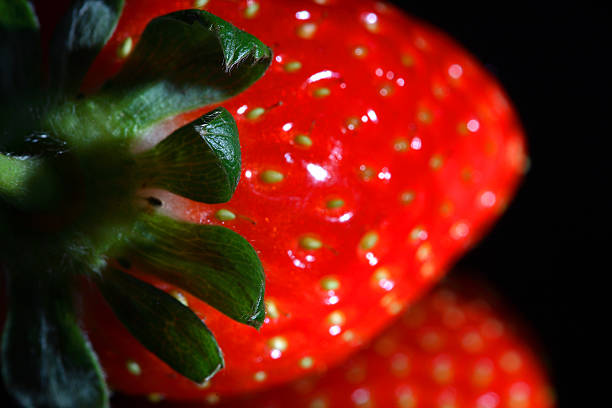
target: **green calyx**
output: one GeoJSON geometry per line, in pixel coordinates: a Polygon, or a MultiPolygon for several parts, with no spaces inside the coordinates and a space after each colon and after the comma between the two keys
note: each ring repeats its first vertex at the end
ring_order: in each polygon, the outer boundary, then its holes
{"type": "Polygon", "coordinates": [[[241,159],[237,128],[230,112],[220,107],[183,126],[152,147],[142,151],[147,136],[158,124],[180,113],[216,104],[241,92],[262,76],[271,61],[271,51],[254,37],[203,10],[186,10],[155,18],[148,25],[119,73],[94,94],[79,95],[80,84],[96,55],[111,36],[123,9],[123,0],[75,0],[57,27],[49,47],[49,74],[41,73],[38,22],[33,9],[27,0],[0,0],[0,271],[5,273],[7,312],[0,353],[3,380],[9,394],[23,407],[108,407],[108,392],[95,353],[78,325],[78,313],[73,304],[81,277],[92,280],[126,328],[147,348],[183,376],[199,383],[207,380],[224,366],[223,356],[211,332],[194,312],[171,296],[129,273],[132,267],[140,274],[155,276],[192,294],[236,321],[258,328],[263,324],[265,277],[256,252],[244,238],[221,226],[191,224],[160,213],[163,203],[149,192],[161,189],[205,204],[229,201],[239,181],[241,159]]]}

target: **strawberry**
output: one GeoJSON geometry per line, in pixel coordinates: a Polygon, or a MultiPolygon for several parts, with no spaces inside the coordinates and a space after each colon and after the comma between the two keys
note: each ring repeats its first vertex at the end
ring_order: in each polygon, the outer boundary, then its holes
{"type": "MultiPolygon", "coordinates": [[[[63,152],[63,145],[85,147],[77,169],[69,166],[60,176],[86,174],[86,201],[60,194],[60,208],[86,208],[83,224],[96,240],[77,243],[91,256],[83,260],[91,273],[80,288],[83,326],[112,387],[133,394],[160,393],[171,399],[199,399],[211,393],[232,394],[273,385],[335,364],[374,335],[439,278],[456,258],[477,241],[509,202],[525,165],[524,140],[518,119],[498,84],[473,58],[443,34],[383,3],[368,1],[201,1],[103,0],[117,20],[87,20],[109,35],[81,54],[68,52],[68,61],[57,50],[66,44],[50,39],[53,26],[65,30],[67,22],[56,22],[64,10],[55,3],[40,3],[44,55],[52,69],[59,59],[79,66],[62,72],[54,86],[72,91],[70,103],[51,99],[54,108],[35,132],[61,133],[44,139],[52,152],[63,152]],[[210,153],[216,164],[207,166],[190,145],[166,142],[168,134],[180,136],[201,128],[213,133],[215,119],[240,133],[241,171],[235,140],[210,153]],[[161,314],[152,297],[194,312],[189,323],[206,342],[196,351],[177,332],[165,339],[168,322],[184,322],[172,313],[161,314]],[[214,15],[257,37],[274,52],[248,38],[256,51],[232,54],[233,36],[224,36],[214,15]],[[212,41],[191,32],[166,28],[177,18],[191,27],[203,27],[218,40],[212,41]],[[198,60],[197,37],[203,48],[221,45],[226,53],[198,60]],[[89,142],[108,133],[120,141],[90,147],[89,142]],[[94,136],[84,141],[68,134],[85,126],[94,136]],[[152,110],[155,117],[141,124],[139,106],[152,110]],[[135,191],[142,201],[136,210],[125,202],[135,191]],[[224,252],[222,234],[240,250],[224,252]],[[173,163],[177,157],[188,157],[179,173],[173,163]],[[263,313],[262,266],[265,273],[265,320],[263,313]],[[200,91],[212,97],[205,101],[191,99],[200,91]],[[180,155],[166,154],[167,148],[182,149],[180,155]],[[134,154],[139,160],[135,170],[129,164],[134,154]],[[79,59],[93,62],[83,71],[79,59]],[[131,219],[144,206],[144,217],[131,219]],[[214,74],[198,76],[197,68],[214,74]],[[207,195],[213,186],[221,193],[207,195]],[[211,265],[214,273],[197,265],[211,265]],[[234,160],[223,160],[229,150],[234,160]]],[[[0,184],[11,206],[30,215],[37,189],[11,190],[13,179],[0,184]]],[[[63,226],[71,210],[56,210],[53,193],[42,210],[61,214],[43,222],[63,226]]],[[[87,17],[95,0],[78,0],[71,18],[87,17]]],[[[18,185],[26,185],[31,167],[24,166],[18,185]]],[[[76,25],[68,33],[85,31],[86,24],[76,25]]],[[[17,163],[8,155],[7,167],[17,163]]]]}
{"type": "MultiPolygon", "coordinates": [[[[251,407],[255,408],[300,407],[308,408],[317,407],[335,408],[348,407],[389,407],[412,408],[418,407],[537,408],[551,408],[556,405],[553,390],[527,329],[521,325],[493,292],[481,285],[455,279],[438,287],[419,302],[409,307],[396,323],[365,347],[340,365],[322,374],[312,376],[256,394],[234,398],[219,398],[214,394],[209,394],[206,399],[220,408],[251,407]]],[[[137,399],[117,398],[116,407],[135,406],[137,399]]],[[[196,405],[161,404],[160,406],[187,407],[196,405]]],[[[143,401],[140,406],[150,406],[143,401]]]]}
{"type": "MultiPolygon", "coordinates": [[[[184,291],[157,279],[148,281],[171,293],[179,293],[215,333],[226,359],[227,366],[202,389],[175,374],[140,346],[114,321],[94,295],[90,296],[88,330],[114,388],[131,393],[161,393],[172,399],[199,399],[210,393],[229,394],[272,385],[334,364],[381,329],[408,304],[436,281],[461,253],[474,243],[508,203],[525,163],[522,131],[515,115],[499,86],[471,56],[442,34],[388,6],[372,2],[250,2],[234,4],[210,0],[204,8],[251,33],[273,48],[275,58],[263,78],[243,93],[222,104],[235,116],[241,139],[243,166],[241,180],[230,202],[220,205],[203,205],[164,194],[161,210],[194,222],[226,226],[243,235],[257,250],[266,272],[267,317],[259,332],[240,326],[184,291]],[[139,375],[133,375],[125,368],[128,361],[139,363],[139,375]]],[[[150,10],[136,2],[127,4],[124,13],[129,23],[121,23],[94,66],[90,79],[118,68],[120,62],[111,57],[128,37],[136,41],[150,10]]],[[[188,6],[189,2],[164,3],[163,11],[188,6]]],[[[172,128],[190,119],[191,115],[175,119],[172,128]]],[[[162,7],[149,0],[150,8],[162,7]]]]}

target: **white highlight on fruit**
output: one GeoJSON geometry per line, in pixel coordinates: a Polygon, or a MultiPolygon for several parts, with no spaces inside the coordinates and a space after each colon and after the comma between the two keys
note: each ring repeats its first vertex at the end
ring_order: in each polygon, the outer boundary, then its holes
{"type": "Polygon", "coordinates": [[[329,178],[329,173],[322,167],[318,165],[311,163],[309,163],[306,167],[308,171],[313,178],[318,181],[324,181],[329,178]]]}
{"type": "Polygon", "coordinates": [[[479,120],[473,119],[467,122],[467,128],[471,133],[478,131],[480,125],[478,121],[479,120]]]}
{"type": "Polygon", "coordinates": [[[312,75],[307,79],[307,83],[310,84],[324,79],[337,78],[341,76],[336,72],[334,72],[330,70],[323,70],[312,75]]]}
{"type": "Polygon", "coordinates": [[[463,73],[463,68],[458,64],[454,64],[449,67],[448,71],[449,77],[450,75],[453,79],[457,79],[461,77],[463,73]]]}
{"type": "Polygon", "coordinates": [[[377,121],[378,123],[378,119],[377,115],[374,110],[370,109],[367,112],[367,114],[370,119],[371,120],[376,123],[377,121]]]}
{"type": "Polygon", "coordinates": [[[496,194],[490,191],[486,191],[481,194],[480,198],[480,202],[482,206],[489,208],[494,206],[496,202],[496,194]]]}
{"type": "Polygon", "coordinates": [[[367,404],[370,399],[370,393],[367,389],[363,388],[358,388],[351,394],[351,398],[352,400],[357,406],[367,404]]]}
{"type": "Polygon", "coordinates": [[[303,10],[295,13],[295,15],[296,19],[301,20],[306,20],[310,18],[311,16],[309,11],[303,10]]]}

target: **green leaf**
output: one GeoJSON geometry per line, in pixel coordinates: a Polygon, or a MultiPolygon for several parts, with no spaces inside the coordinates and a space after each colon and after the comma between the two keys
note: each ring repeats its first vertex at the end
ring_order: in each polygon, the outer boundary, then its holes
{"type": "Polygon", "coordinates": [[[12,269],[7,273],[9,306],[2,338],[2,375],[7,390],[18,403],[24,407],[66,408],[73,407],[108,407],[108,393],[98,361],[89,343],[84,336],[77,324],[70,293],[71,284],[59,274],[41,276],[49,271],[33,276],[26,271],[12,269]]]}
{"type": "Polygon", "coordinates": [[[116,104],[121,114],[121,122],[124,128],[130,128],[137,133],[170,116],[225,100],[241,92],[261,77],[271,62],[272,51],[253,36],[238,29],[229,23],[205,11],[199,10],[184,10],[156,18],[149,23],[121,71],[101,92],[98,99],[116,104]]]}
{"type": "Polygon", "coordinates": [[[77,92],[81,82],[93,61],[112,34],[118,22],[123,6],[124,0],[75,0],[56,28],[50,46],[50,82],[52,87],[68,94],[77,92]]]}
{"type": "Polygon", "coordinates": [[[219,203],[229,201],[237,185],[240,176],[241,158],[237,127],[231,114],[223,108],[218,108],[175,131],[152,149],[137,156],[138,171],[145,186],[159,187],[193,200],[208,203],[219,203]]]}
{"type": "Polygon", "coordinates": [[[128,329],[143,345],[180,374],[196,382],[201,383],[208,380],[224,366],[222,354],[212,334],[196,314],[190,309],[184,306],[172,296],[161,290],[130,275],[115,269],[109,268],[96,281],[103,295],[117,316],[128,329]]]}
{"type": "Polygon", "coordinates": [[[239,322],[259,328],[263,322],[265,314],[263,301],[265,286],[263,268],[255,251],[247,241],[235,232],[223,227],[182,222],[160,215],[145,215],[136,225],[128,241],[128,245],[134,255],[134,261],[143,271],[181,288],[206,302],[223,313],[239,322]]]}
{"type": "MultiPolygon", "coordinates": [[[[39,84],[40,74],[39,23],[30,2],[23,0],[0,0],[0,103],[14,103],[14,97],[20,95],[23,91],[35,89],[39,84]]],[[[0,106],[3,111],[5,106],[0,106]]]]}

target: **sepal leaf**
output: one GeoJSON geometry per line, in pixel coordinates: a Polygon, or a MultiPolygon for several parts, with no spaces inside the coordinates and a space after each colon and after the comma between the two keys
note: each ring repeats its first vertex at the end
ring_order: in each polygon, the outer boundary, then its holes
{"type": "Polygon", "coordinates": [[[199,202],[214,203],[226,202],[230,199],[237,185],[240,176],[241,156],[237,127],[231,114],[223,108],[217,108],[174,132],[151,149],[139,155],[136,159],[139,174],[145,186],[152,186],[162,188],[182,196],[199,202]]]}
{"type": "Polygon", "coordinates": [[[128,274],[114,268],[107,268],[96,281],[104,297],[120,320],[141,344],[182,375],[198,383],[205,382],[221,369],[224,365],[222,354],[211,332],[193,311],[165,292],[128,274]]]}
{"type": "Polygon", "coordinates": [[[168,117],[228,99],[244,90],[261,77],[271,62],[272,51],[253,36],[238,29],[229,23],[205,11],[199,10],[183,10],[153,19],[148,25],[118,75],[103,88],[98,96],[102,100],[111,101],[122,114],[121,119],[124,128],[130,128],[137,133],[168,117]]]}
{"type": "Polygon", "coordinates": [[[38,276],[34,280],[30,274],[20,271],[11,270],[7,275],[9,305],[7,317],[2,336],[2,376],[7,390],[18,403],[24,407],[66,408],[71,407],[88,407],[97,408],[108,407],[108,394],[99,364],[90,344],[84,336],[77,323],[70,292],[71,287],[67,281],[61,278],[61,274],[50,276],[38,276]]]}
{"type": "Polygon", "coordinates": [[[75,94],[91,64],[99,52],[111,36],[118,22],[123,6],[124,0],[75,0],[59,23],[54,33],[50,46],[50,82],[52,87],[58,91],[62,91],[67,94],[75,94]]]}
{"type": "Polygon", "coordinates": [[[263,301],[265,286],[265,278],[262,265],[254,249],[243,237],[227,228],[219,226],[196,224],[178,221],[162,215],[145,215],[137,222],[127,244],[133,259],[141,271],[151,274],[192,294],[237,321],[259,328],[263,322],[265,314],[263,301]]]}
{"type": "MultiPolygon", "coordinates": [[[[40,54],[39,24],[32,5],[27,0],[0,0],[0,103],[14,103],[14,97],[20,97],[23,92],[33,90],[40,82],[40,54]]],[[[6,107],[0,105],[3,111],[6,107]]]]}

